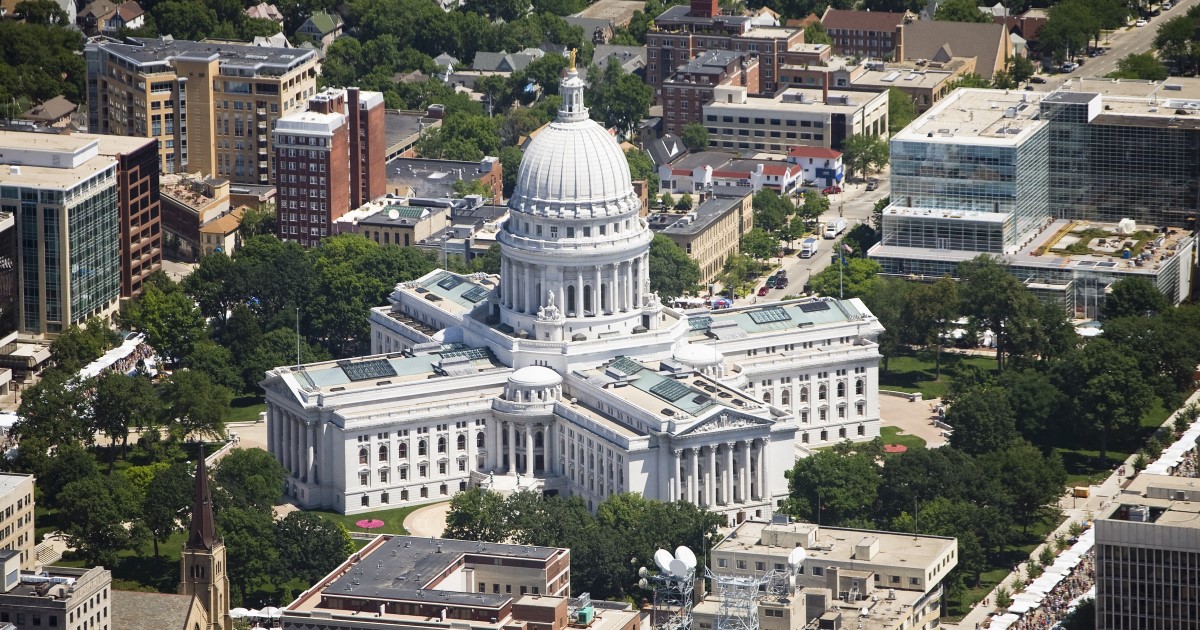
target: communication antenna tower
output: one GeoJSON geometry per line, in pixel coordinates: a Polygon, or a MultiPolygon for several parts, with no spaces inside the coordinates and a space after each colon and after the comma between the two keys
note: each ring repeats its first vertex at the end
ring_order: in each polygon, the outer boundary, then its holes
{"type": "Polygon", "coordinates": [[[795,575],[807,555],[804,548],[798,546],[789,553],[787,570],[776,569],[759,576],[747,576],[715,573],[706,568],[706,576],[713,581],[715,593],[720,599],[717,621],[715,630],[759,630],[758,604],[761,599],[769,597],[785,603],[795,589],[795,575]]]}
{"type": "Polygon", "coordinates": [[[696,555],[688,547],[681,546],[676,549],[674,554],[666,550],[657,550],[653,559],[661,572],[652,576],[644,566],[639,570],[640,586],[647,589],[653,583],[654,597],[651,626],[658,630],[692,630],[692,610],[694,602],[694,587],[697,563],[696,555]]]}

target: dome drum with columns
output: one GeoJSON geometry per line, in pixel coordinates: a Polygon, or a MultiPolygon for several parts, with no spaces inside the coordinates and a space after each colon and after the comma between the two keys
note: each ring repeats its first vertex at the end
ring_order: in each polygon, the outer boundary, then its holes
{"type": "Polygon", "coordinates": [[[562,105],[555,120],[534,139],[524,154],[504,230],[497,237],[502,254],[500,303],[500,320],[517,332],[545,341],[567,341],[630,334],[658,328],[661,306],[649,287],[649,246],[654,236],[640,213],[641,203],[633,188],[627,162],[615,139],[589,116],[583,100],[584,83],[573,66],[561,83],[562,105]]]}

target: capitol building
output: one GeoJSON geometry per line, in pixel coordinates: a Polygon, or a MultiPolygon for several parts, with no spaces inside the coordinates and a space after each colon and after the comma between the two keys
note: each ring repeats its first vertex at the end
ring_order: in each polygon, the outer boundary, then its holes
{"type": "Polygon", "coordinates": [[[372,356],[271,369],[264,380],[270,450],[289,472],[287,492],[300,506],[352,513],[444,500],[471,486],[582,497],[592,509],[614,493],[635,492],[660,501],[685,500],[725,515],[729,521],[770,517],[789,492],[784,473],[813,447],[879,435],[877,318],[859,300],[805,299],[714,311],[687,312],[664,306],[650,288],[649,248],[653,235],[642,215],[625,157],[610,133],[589,118],[584,102],[584,84],[572,66],[561,84],[562,105],[555,120],[531,142],[521,164],[508,218],[498,236],[502,257],[501,274],[464,276],[441,270],[396,286],[387,305],[370,312],[372,356]]]}

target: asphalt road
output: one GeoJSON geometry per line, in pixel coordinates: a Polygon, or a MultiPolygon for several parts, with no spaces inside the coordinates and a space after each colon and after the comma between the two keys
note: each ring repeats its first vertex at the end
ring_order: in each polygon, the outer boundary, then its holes
{"type": "Polygon", "coordinates": [[[1107,33],[1107,36],[1101,39],[1101,46],[1108,49],[1105,53],[1096,57],[1085,58],[1085,63],[1072,73],[1045,74],[1039,75],[1048,81],[1044,84],[1031,84],[1035,91],[1053,91],[1072,79],[1079,77],[1101,77],[1116,70],[1118,61],[1129,54],[1146,52],[1151,49],[1153,40],[1160,25],[1171,18],[1184,14],[1193,6],[1199,4],[1200,0],[1182,0],[1172,8],[1151,19],[1148,25],[1144,27],[1131,26],[1107,33]]]}

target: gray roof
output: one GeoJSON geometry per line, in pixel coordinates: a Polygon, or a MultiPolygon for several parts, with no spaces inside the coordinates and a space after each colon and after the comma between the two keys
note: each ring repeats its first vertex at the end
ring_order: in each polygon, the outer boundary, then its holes
{"type": "Polygon", "coordinates": [[[721,15],[710,18],[693,16],[690,15],[690,5],[674,5],[655,18],[655,23],[667,23],[666,26],[670,26],[670,23],[684,23],[704,25],[718,23],[718,24],[743,25],[753,20],[753,16],[741,16],[721,15]]]}
{"type": "Polygon", "coordinates": [[[718,74],[722,72],[735,60],[743,56],[742,53],[723,50],[711,50],[703,53],[678,66],[676,72],[692,74],[718,74]]]}
{"type": "Polygon", "coordinates": [[[125,591],[113,589],[112,594],[112,627],[124,630],[187,630],[186,625],[192,605],[193,596],[172,594],[125,591]]]}
{"type": "Polygon", "coordinates": [[[631,73],[645,66],[647,56],[646,47],[642,46],[629,46],[603,44],[594,46],[593,64],[602,69],[607,66],[609,57],[615,58],[625,71],[631,73]]]}
{"type": "Polygon", "coordinates": [[[524,70],[529,64],[545,55],[545,52],[534,48],[529,48],[517,53],[509,53],[505,51],[497,52],[477,52],[470,69],[477,71],[512,72],[524,70]]]}
{"type": "Polygon", "coordinates": [[[414,196],[430,198],[449,198],[453,196],[453,183],[458,180],[475,180],[481,177],[479,162],[406,158],[398,158],[387,164],[386,180],[390,184],[402,184],[412,188],[414,196]]]}
{"type": "Polygon", "coordinates": [[[456,66],[462,65],[458,59],[447,53],[443,53],[434,58],[434,63],[441,67],[445,67],[449,65],[456,66]]]}
{"type": "Polygon", "coordinates": [[[692,213],[696,215],[694,220],[690,222],[682,222],[686,215],[664,213],[652,215],[649,219],[651,228],[655,231],[670,234],[692,235],[700,232],[722,217],[734,207],[740,204],[745,195],[745,189],[741,195],[733,197],[712,197],[693,209],[692,213]]]}
{"type": "Polygon", "coordinates": [[[310,61],[317,54],[311,50],[295,48],[278,48],[226,43],[209,43],[167,39],[127,38],[127,43],[96,42],[88,45],[123,58],[148,71],[165,71],[175,58],[200,59],[219,59],[222,67],[245,69],[266,75],[286,72],[310,61]]]}
{"type": "Polygon", "coordinates": [[[532,559],[543,562],[566,550],[556,548],[502,544],[471,541],[394,536],[360,559],[353,568],[330,583],[323,592],[330,595],[351,594],[355,597],[382,600],[423,600],[432,605],[439,603],[486,607],[498,607],[513,599],[514,595],[451,591],[425,588],[432,581],[466,556],[474,556],[468,563],[490,563],[492,558],[532,559]]]}
{"type": "Polygon", "coordinates": [[[660,166],[669,162],[686,152],[686,148],[681,140],[672,134],[665,134],[660,138],[652,142],[646,149],[652,160],[656,166],[660,166]]]}
{"type": "Polygon", "coordinates": [[[906,60],[925,59],[933,59],[944,46],[958,57],[976,57],[976,73],[988,80],[993,76],[1002,45],[1007,43],[1005,25],[993,23],[968,23],[937,21],[916,21],[905,26],[903,50],[906,60]]]}
{"type": "Polygon", "coordinates": [[[721,166],[726,164],[737,157],[736,153],[717,151],[700,151],[702,152],[691,153],[683,156],[671,164],[671,169],[684,169],[693,170],[699,167],[706,166],[710,166],[716,169],[721,166]]]}

